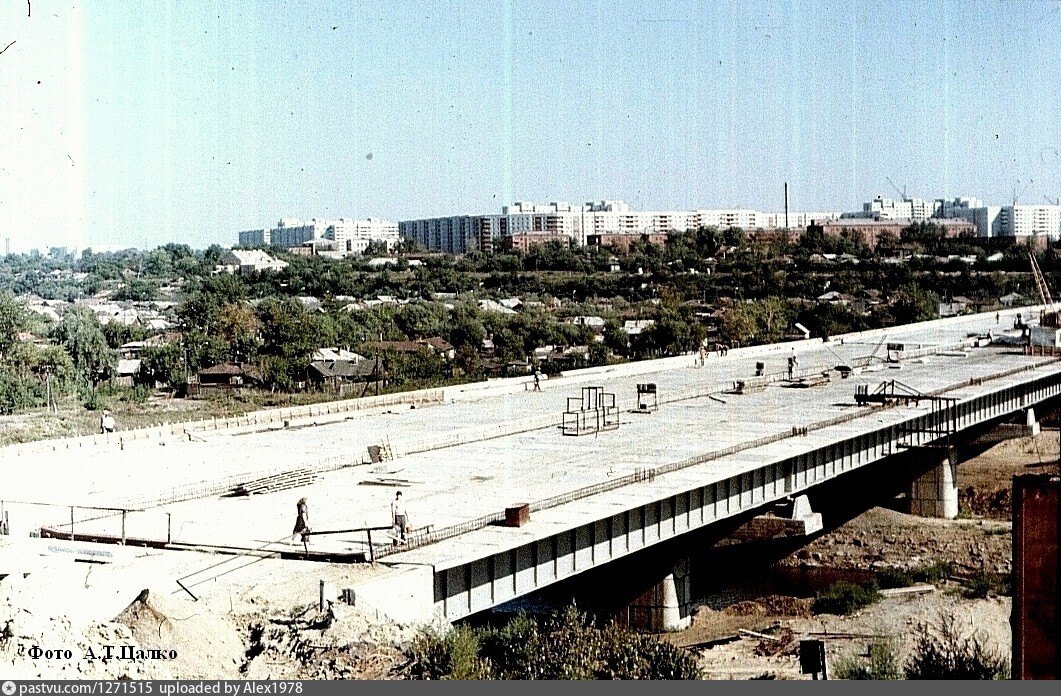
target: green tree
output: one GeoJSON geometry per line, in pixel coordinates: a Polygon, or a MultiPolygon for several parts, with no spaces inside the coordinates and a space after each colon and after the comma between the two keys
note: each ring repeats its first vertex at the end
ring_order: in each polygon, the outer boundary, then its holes
{"type": "Polygon", "coordinates": [[[446,321],[446,313],[441,304],[433,302],[411,302],[401,308],[395,316],[395,320],[398,327],[405,335],[411,338],[423,338],[441,335],[446,321]]]}
{"type": "Polygon", "coordinates": [[[11,350],[17,341],[19,332],[25,330],[28,322],[27,312],[11,293],[6,291],[0,293],[0,364],[6,363],[11,350]]]}
{"type": "Polygon", "coordinates": [[[105,338],[109,347],[116,350],[126,343],[134,341],[142,341],[147,337],[148,333],[147,329],[138,324],[125,324],[113,321],[101,326],[105,338]]]}
{"type": "Polygon", "coordinates": [[[329,316],[307,312],[301,303],[291,298],[269,298],[258,307],[262,342],[260,350],[263,379],[272,389],[290,390],[305,379],[311,353],[319,348],[335,344],[337,336],[337,325],[329,316]]]}
{"type": "Polygon", "coordinates": [[[409,675],[416,679],[517,679],[522,680],[625,679],[699,679],[701,675],[695,656],[654,636],[638,635],[614,623],[602,628],[595,626],[572,607],[558,615],[538,621],[521,612],[500,629],[462,627],[443,636],[432,633],[421,634],[407,650],[409,675]]]}
{"type": "Polygon", "coordinates": [[[183,351],[180,345],[176,343],[168,343],[158,346],[148,346],[141,353],[141,367],[139,378],[143,384],[153,387],[159,384],[167,385],[174,391],[187,380],[183,356],[183,351]]]}
{"type": "Polygon", "coordinates": [[[938,317],[938,297],[932,293],[924,290],[914,283],[907,283],[900,288],[896,294],[897,300],[891,309],[895,324],[904,324],[925,321],[938,317]]]}
{"type": "Polygon", "coordinates": [[[61,320],[52,330],[52,338],[65,349],[71,359],[77,373],[84,382],[93,386],[104,380],[111,378],[115,372],[117,361],[116,353],[110,349],[98,320],[92,312],[85,308],[75,306],[65,312],[61,320]]]}
{"type": "Polygon", "coordinates": [[[218,336],[228,344],[230,360],[237,363],[251,361],[256,355],[260,342],[259,335],[261,324],[253,309],[248,303],[240,302],[231,302],[223,305],[217,312],[218,336]]]}
{"type": "Polygon", "coordinates": [[[768,297],[760,300],[740,303],[725,312],[719,326],[720,339],[727,344],[738,345],[747,345],[777,342],[782,339],[789,324],[792,310],[783,299],[776,297],[768,297]]]}
{"type": "Polygon", "coordinates": [[[33,407],[38,405],[40,401],[40,385],[36,380],[19,370],[3,365],[0,369],[0,414],[11,414],[24,409],[33,407]]]}

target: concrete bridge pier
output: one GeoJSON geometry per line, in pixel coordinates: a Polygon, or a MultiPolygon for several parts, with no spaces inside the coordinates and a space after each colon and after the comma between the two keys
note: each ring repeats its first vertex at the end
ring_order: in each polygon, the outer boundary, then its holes
{"type": "Polygon", "coordinates": [[[1034,408],[1028,408],[1025,412],[1025,423],[1024,421],[1025,435],[1033,437],[1039,435],[1041,431],[1041,426],[1037,420],[1034,408]]]}
{"type": "Polygon", "coordinates": [[[909,493],[909,513],[919,516],[948,519],[956,519],[958,515],[958,491],[955,458],[951,449],[944,447],[916,447],[911,449],[912,454],[922,464],[928,464],[928,470],[916,475],[910,486],[909,493]]]}
{"type": "Polygon", "coordinates": [[[673,570],[633,601],[627,608],[628,625],[635,630],[659,632],[683,630],[691,625],[691,607],[692,601],[690,575],[691,564],[687,556],[678,560],[674,565],[673,570]]]}

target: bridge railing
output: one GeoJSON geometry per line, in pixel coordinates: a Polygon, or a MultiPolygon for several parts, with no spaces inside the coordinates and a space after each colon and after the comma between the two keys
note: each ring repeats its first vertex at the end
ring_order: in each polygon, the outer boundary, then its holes
{"type": "MultiPolygon", "coordinates": [[[[788,438],[802,436],[807,433],[864,418],[874,412],[896,408],[898,403],[871,405],[858,411],[814,422],[802,427],[795,427],[790,431],[780,432],[682,460],[640,470],[633,473],[581,487],[570,491],[538,500],[529,504],[531,511],[540,511],[638,483],[652,480],[655,476],[670,473],[778,442],[788,438]]],[[[404,545],[383,550],[376,556],[384,556],[405,551],[451,538],[495,524],[504,519],[505,515],[499,512],[478,519],[434,530],[429,533],[411,536],[404,545]]],[[[979,379],[980,383],[1000,379],[1059,362],[1056,358],[997,372],[979,379]]],[[[939,395],[973,385],[974,379],[961,381],[933,391],[930,395],[939,395]]]]}

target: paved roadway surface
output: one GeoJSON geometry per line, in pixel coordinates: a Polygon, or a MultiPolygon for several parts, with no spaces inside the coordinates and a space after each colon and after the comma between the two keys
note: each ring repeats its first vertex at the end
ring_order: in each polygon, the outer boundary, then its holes
{"type": "MultiPolygon", "coordinates": [[[[417,408],[393,407],[327,424],[245,434],[208,433],[201,441],[137,441],[120,450],[113,446],[11,456],[0,450],[0,464],[8,471],[0,499],[60,505],[145,508],[127,515],[126,532],[133,537],[166,538],[167,515],[174,541],[248,548],[288,545],[298,497],[308,497],[311,526],[316,530],[389,525],[389,503],[400,486],[413,526],[439,529],[500,511],[508,505],[539,500],[651,467],[692,457],[861,409],[853,401],[856,384],[873,388],[893,377],[923,392],[1043,359],[1024,356],[1016,349],[995,346],[973,349],[964,355],[936,355],[870,371],[810,388],[790,388],[778,382],[756,393],[735,396],[718,393],[735,380],[752,377],[757,360],[766,361],[768,373],[784,373],[787,357],[796,350],[801,371],[820,371],[870,355],[885,356],[880,333],[832,340],[730,350],[727,356],[709,355],[702,366],[693,355],[645,364],[646,373],[628,374],[631,368],[601,370],[595,375],[543,381],[542,390],[458,396],[442,405],[417,408]],[[339,455],[361,463],[368,445],[388,442],[400,453],[463,432],[471,442],[404,455],[383,464],[361,464],[319,474],[314,482],[300,488],[246,497],[211,496],[165,505],[150,502],[191,483],[254,478],[260,471],[303,467],[339,455]],[[600,385],[619,397],[621,425],[617,430],[579,437],[564,436],[556,426],[476,441],[485,428],[553,419],[558,423],[567,401],[586,385],[600,385]],[[661,399],[697,392],[714,394],[665,403],[653,414],[631,413],[637,383],[656,382],[661,399]]],[[[711,481],[765,458],[781,458],[856,431],[856,421],[661,476],[651,483],[629,486],[538,512],[530,524],[519,530],[492,528],[389,556],[388,560],[433,563],[460,557],[465,544],[501,543],[499,535],[534,535],[603,507],[627,504],[691,480],[711,481]]],[[[952,345],[971,334],[1012,327],[1012,311],[996,325],[994,313],[886,331],[886,341],[929,346],[952,345]]],[[[43,524],[70,524],[68,508],[6,503],[16,531],[43,524]]],[[[363,551],[366,547],[363,533],[313,536],[314,550],[363,551]]],[[[77,510],[78,531],[119,533],[118,517],[85,522],[104,513],[77,510]]]]}

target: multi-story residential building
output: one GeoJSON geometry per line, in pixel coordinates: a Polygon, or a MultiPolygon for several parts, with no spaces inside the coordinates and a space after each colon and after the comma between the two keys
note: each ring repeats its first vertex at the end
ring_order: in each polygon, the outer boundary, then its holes
{"type": "MultiPolygon", "coordinates": [[[[829,237],[839,237],[844,236],[861,241],[871,247],[875,247],[883,234],[890,234],[895,240],[899,238],[903,230],[911,224],[912,220],[882,220],[867,218],[844,218],[838,219],[817,221],[808,225],[807,232],[818,231],[829,237]]],[[[930,220],[942,231],[944,238],[954,238],[966,236],[976,236],[977,232],[975,225],[970,221],[962,219],[941,219],[930,220]]]]}
{"type": "Polygon", "coordinates": [[[243,231],[239,232],[239,246],[244,247],[271,245],[271,229],[258,229],[253,230],[243,231]]]}
{"type": "Polygon", "coordinates": [[[372,241],[384,242],[389,250],[399,241],[398,224],[371,217],[364,220],[342,218],[332,221],[314,218],[307,222],[292,218],[281,218],[275,228],[239,232],[239,246],[257,246],[270,245],[297,249],[309,244],[318,245],[326,240],[332,242],[331,246],[337,254],[363,253],[372,241]]]}
{"type": "Polygon", "coordinates": [[[443,251],[448,253],[461,254],[480,249],[487,250],[486,245],[479,242],[485,230],[491,240],[497,236],[493,231],[488,217],[466,215],[398,222],[401,239],[410,241],[426,249],[443,251]]]}
{"type": "Polygon", "coordinates": [[[983,206],[978,199],[972,199],[955,199],[952,203],[943,205],[940,212],[942,218],[953,218],[966,220],[975,225],[978,237],[998,237],[1006,235],[1002,225],[1001,206],[983,206]]]}
{"type": "Polygon", "coordinates": [[[329,224],[324,233],[324,238],[335,242],[338,251],[347,252],[364,253],[371,242],[384,242],[390,251],[399,241],[398,224],[372,217],[363,220],[353,220],[342,218],[329,224]]]}
{"type": "Polygon", "coordinates": [[[948,218],[963,217],[962,213],[967,210],[979,208],[983,207],[983,203],[980,199],[973,197],[957,197],[952,199],[937,199],[935,202],[935,217],[948,218]]]}
{"type": "Polygon", "coordinates": [[[843,214],[837,211],[823,211],[819,212],[787,212],[787,224],[785,212],[758,213],[756,219],[758,223],[756,229],[771,230],[782,230],[786,229],[801,230],[814,223],[840,219],[843,214]]]}
{"type": "Polygon", "coordinates": [[[999,224],[1003,235],[1021,238],[1036,237],[1044,237],[1055,241],[1061,238],[1061,206],[1053,205],[1014,205],[1002,207],[999,214],[999,224]]]}
{"type": "Polygon", "coordinates": [[[860,217],[878,220],[908,220],[918,222],[922,222],[936,215],[937,209],[937,204],[942,204],[942,201],[928,201],[918,198],[905,198],[898,201],[878,195],[874,200],[864,204],[862,213],[848,216],[849,217],[860,217]]]}
{"type": "MultiPolygon", "coordinates": [[[[705,227],[739,227],[747,229],[784,227],[785,213],[761,213],[753,210],[633,211],[625,201],[603,200],[577,205],[559,202],[544,204],[523,201],[504,206],[500,215],[468,215],[399,222],[400,235],[428,249],[456,253],[478,250],[491,251],[496,243],[507,248],[528,248],[534,244],[566,238],[572,245],[585,246],[590,240],[617,239],[616,235],[625,235],[631,238],[658,238],[662,235],[705,227]]],[[[837,219],[841,213],[789,213],[789,224],[793,227],[804,227],[812,220],[837,219]]]]}
{"type": "Polygon", "coordinates": [[[952,201],[940,201],[939,217],[948,218],[959,218],[970,221],[976,226],[978,237],[1011,237],[1025,239],[1032,237],[1040,237],[1055,241],[1061,238],[1061,205],[1030,205],[986,206],[977,198],[959,198],[952,201]]]}
{"type": "Polygon", "coordinates": [[[292,218],[282,218],[279,222],[277,227],[271,231],[271,243],[276,246],[285,247],[296,247],[308,242],[325,238],[325,233],[330,223],[324,219],[312,218],[308,223],[292,218]]]}

